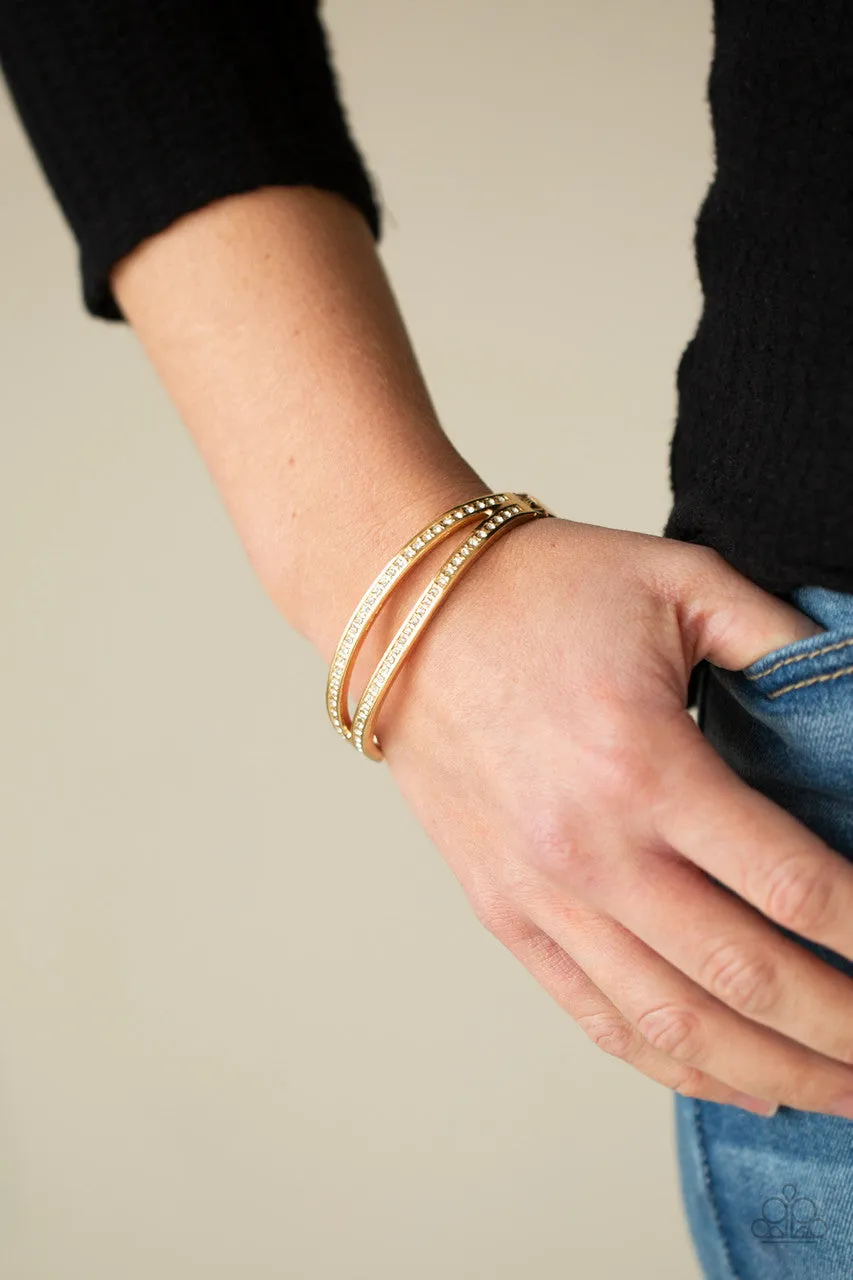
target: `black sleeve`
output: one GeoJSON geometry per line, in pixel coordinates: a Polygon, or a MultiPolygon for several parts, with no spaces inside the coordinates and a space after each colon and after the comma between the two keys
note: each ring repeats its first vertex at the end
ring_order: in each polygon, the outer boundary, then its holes
{"type": "Polygon", "coordinates": [[[376,239],[381,235],[381,218],[373,183],[349,128],[317,0],[0,0],[0,59],[12,96],[43,168],[78,243],[84,301],[90,313],[111,319],[123,318],[108,283],[111,266],[144,239],[214,199],[268,185],[311,185],[340,193],[362,211],[376,239]]]}

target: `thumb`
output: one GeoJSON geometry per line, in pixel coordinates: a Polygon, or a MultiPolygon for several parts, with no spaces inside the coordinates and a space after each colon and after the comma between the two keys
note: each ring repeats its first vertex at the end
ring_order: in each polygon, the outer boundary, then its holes
{"type": "Polygon", "coordinates": [[[731,670],[740,670],[773,650],[825,631],[824,626],[793,606],[754,584],[721,558],[716,558],[711,571],[701,584],[695,583],[691,609],[697,642],[694,663],[704,658],[716,666],[731,670]]]}

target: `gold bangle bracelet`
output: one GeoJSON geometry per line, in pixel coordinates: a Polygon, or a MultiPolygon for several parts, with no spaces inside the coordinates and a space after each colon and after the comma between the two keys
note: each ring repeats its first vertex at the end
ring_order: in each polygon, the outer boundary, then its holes
{"type": "Polygon", "coordinates": [[[540,517],[550,517],[556,515],[527,494],[506,494],[506,503],[479,523],[474,532],[459,545],[428,586],[387,648],[363,692],[353,717],[351,739],[356,749],[370,759],[378,762],[383,760],[383,752],[373,732],[375,718],[405,658],[423,631],[425,624],[465,571],[487,546],[515,525],[540,517]]]}
{"type": "Polygon", "coordinates": [[[453,529],[490,515],[509,500],[510,494],[490,493],[451,508],[417,533],[383,568],[360,600],[344,629],[331,663],[326,688],[326,709],[333,727],[345,738],[351,738],[352,728],[348,708],[349,683],[356,657],[382,606],[392,590],[429,549],[449,536],[453,529]]]}

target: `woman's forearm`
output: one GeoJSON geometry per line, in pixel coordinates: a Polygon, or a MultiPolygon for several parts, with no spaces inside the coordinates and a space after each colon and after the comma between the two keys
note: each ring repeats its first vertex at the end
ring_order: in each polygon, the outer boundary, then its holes
{"type": "Polygon", "coordinates": [[[455,449],[440,427],[367,224],[358,210],[338,195],[310,187],[262,189],[209,204],[146,241],[114,269],[113,289],[203,455],[261,582],[287,619],[329,657],[348,614],[377,570],[419,524],[451,505],[488,487],[455,449]]]}

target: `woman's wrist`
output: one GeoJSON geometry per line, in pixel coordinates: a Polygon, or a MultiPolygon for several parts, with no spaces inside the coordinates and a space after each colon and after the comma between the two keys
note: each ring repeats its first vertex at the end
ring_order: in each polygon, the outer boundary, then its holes
{"type": "MultiPolygon", "coordinates": [[[[300,552],[289,556],[285,568],[272,567],[272,573],[259,572],[267,591],[289,623],[308,638],[328,662],[355,606],[382,567],[400,550],[413,534],[448,509],[488,490],[489,486],[460,460],[458,467],[437,475],[378,474],[374,490],[360,501],[335,503],[333,512],[306,512],[294,522],[300,526],[296,539],[300,552]]],[[[417,591],[427,581],[447,550],[446,546],[427,553],[407,581],[388,599],[372,627],[363,653],[379,656],[407,611],[417,591]]]]}

